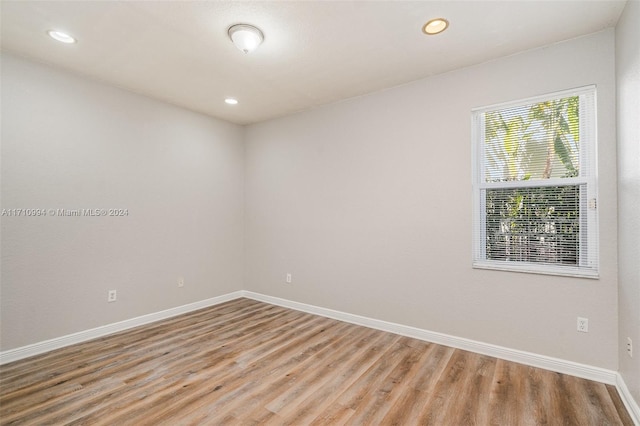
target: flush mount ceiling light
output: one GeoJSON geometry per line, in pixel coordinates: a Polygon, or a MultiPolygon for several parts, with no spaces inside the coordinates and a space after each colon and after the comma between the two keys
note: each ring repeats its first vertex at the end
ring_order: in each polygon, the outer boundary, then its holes
{"type": "Polygon", "coordinates": [[[437,18],[430,20],[423,26],[422,30],[425,34],[429,35],[433,35],[438,34],[444,31],[449,26],[449,22],[443,18],[437,18]]]}
{"type": "Polygon", "coordinates": [[[70,35],[64,32],[56,30],[50,30],[47,32],[49,36],[58,41],[64,43],[71,44],[76,43],[76,39],[70,35]]]}
{"type": "Polygon", "coordinates": [[[230,105],[234,105],[238,104],[238,100],[237,100],[233,98],[226,98],[224,102],[230,105]]]}
{"type": "Polygon", "coordinates": [[[254,50],[261,44],[264,39],[263,34],[260,29],[248,24],[237,24],[232,26],[228,30],[228,35],[238,49],[239,49],[245,53],[248,53],[254,50]]]}

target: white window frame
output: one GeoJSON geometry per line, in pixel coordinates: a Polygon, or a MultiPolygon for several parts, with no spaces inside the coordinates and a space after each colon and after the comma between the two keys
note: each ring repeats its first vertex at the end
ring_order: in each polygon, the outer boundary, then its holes
{"type": "Polygon", "coordinates": [[[472,149],[473,233],[472,238],[473,268],[592,278],[599,278],[599,252],[597,202],[597,108],[596,85],[551,93],[520,100],[472,109],[472,149]],[[537,103],[572,96],[580,96],[580,160],[579,177],[499,182],[486,182],[485,173],[485,123],[484,118],[486,112],[507,108],[537,103]],[[577,266],[550,264],[531,262],[486,259],[486,201],[482,196],[484,190],[500,188],[522,188],[566,185],[583,185],[586,189],[586,193],[581,192],[579,203],[581,223],[579,237],[579,261],[577,266]],[[586,221],[581,220],[586,217],[586,221]]]}

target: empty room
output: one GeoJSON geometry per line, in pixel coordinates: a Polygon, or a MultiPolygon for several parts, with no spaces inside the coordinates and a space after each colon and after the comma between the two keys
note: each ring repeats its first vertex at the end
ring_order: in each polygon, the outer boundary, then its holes
{"type": "Polygon", "coordinates": [[[640,0],[507,1],[0,1],[0,225],[0,425],[9,425],[513,425],[640,425],[640,0]]]}

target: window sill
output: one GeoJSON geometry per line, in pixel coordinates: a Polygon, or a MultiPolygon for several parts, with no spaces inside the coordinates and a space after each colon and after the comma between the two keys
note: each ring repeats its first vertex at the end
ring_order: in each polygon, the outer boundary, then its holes
{"type": "Polygon", "coordinates": [[[563,266],[543,265],[531,263],[519,262],[480,261],[473,262],[473,269],[482,269],[506,271],[514,272],[572,277],[594,279],[599,279],[599,274],[597,268],[577,267],[563,266]]]}

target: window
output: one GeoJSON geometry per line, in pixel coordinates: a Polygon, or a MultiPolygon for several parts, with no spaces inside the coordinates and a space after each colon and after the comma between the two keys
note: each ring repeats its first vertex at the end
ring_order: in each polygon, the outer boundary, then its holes
{"type": "Polygon", "coordinates": [[[595,87],[591,86],[500,105],[474,109],[472,113],[474,218],[473,223],[473,267],[598,278],[596,135],[595,87]]]}

